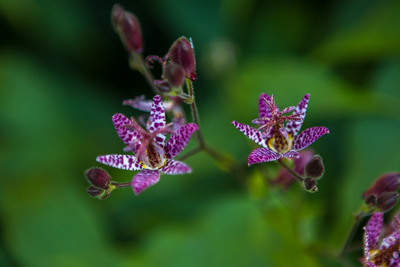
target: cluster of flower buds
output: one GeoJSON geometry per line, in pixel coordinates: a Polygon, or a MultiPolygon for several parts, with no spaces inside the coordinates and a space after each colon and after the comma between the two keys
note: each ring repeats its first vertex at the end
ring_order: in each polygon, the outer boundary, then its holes
{"type": "Polygon", "coordinates": [[[184,93],[182,89],[185,83],[193,82],[197,79],[195,57],[192,42],[185,37],[180,37],[173,43],[168,52],[163,58],[156,56],[148,56],[146,59],[147,64],[151,69],[153,62],[159,62],[162,66],[163,71],[161,79],[155,81],[155,85],[163,92],[170,96],[178,96],[190,103],[190,97],[184,93]]]}
{"type": "Polygon", "coordinates": [[[386,212],[393,208],[397,204],[399,197],[398,191],[400,187],[400,173],[391,172],[393,173],[387,173],[379,177],[372,185],[362,196],[366,205],[367,209],[370,211],[386,212]]]}
{"type": "Polygon", "coordinates": [[[115,186],[111,184],[112,179],[111,178],[109,174],[104,170],[100,168],[95,167],[89,169],[84,172],[85,176],[90,185],[87,189],[87,192],[93,197],[100,199],[104,199],[109,196],[112,190],[115,189],[115,186]]]}
{"type": "Polygon", "coordinates": [[[324,171],[324,167],[323,162],[321,156],[317,155],[314,155],[311,159],[306,165],[304,169],[304,173],[303,188],[305,190],[313,193],[318,191],[317,185],[317,181],[323,177],[324,171]]]}
{"type": "Polygon", "coordinates": [[[133,53],[143,53],[143,40],[141,31],[141,27],[139,21],[133,13],[124,10],[119,4],[115,4],[112,9],[111,15],[111,19],[114,30],[118,33],[127,51],[133,53]]]}

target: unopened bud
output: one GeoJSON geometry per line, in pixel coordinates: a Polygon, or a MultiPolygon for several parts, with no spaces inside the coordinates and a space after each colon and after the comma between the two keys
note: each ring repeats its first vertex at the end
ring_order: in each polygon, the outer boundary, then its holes
{"type": "Polygon", "coordinates": [[[370,209],[374,208],[376,206],[377,202],[377,197],[373,194],[371,195],[370,195],[366,198],[365,198],[364,202],[368,207],[370,209]]]}
{"type": "Polygon", "coordinates": [[[164,72],[165,77],[169,83],[170,83],[173,88],[181,88],[182,84],[183,85],[185,78],[185,74],[183,69],[180,65],[170,62],[166,64],[164,72]]]}
{"type": "Polygon", "coordinates": [[[370,195],[374,194],[377,196],[381,195],[382,193],[391,192],[397,192],[400,187],[400,173],[388,173],[379,177],[372,185],[363,195],[363,198],[367,198],[370,195]]]}
{"type": "Polygon", "coordinates": [[[114,4],[114,5],[111,12],[111,19],[112,25],[115,31],[118,32],[119,32],[119,23],[120,19],[125,11],[124,10],[118,3],[116,4],[114,4]]]}
{"type": "Polygon", "coordinates": [[[318,179],[322,178],[325,169],[323,164],[322,159],[319,155],[314,155],[311,160],[306,164],[304,172],[305,176],[313,178],[318,179]]]}
{"type": "Polygon", "coordinates": [[[93,167],[85,171],[85,176],[88,182],[94,187],[105,190],[109,189],[109,185],[111,181],[111,178],[107,172],[100,168],[93,167]]]}
{"type": "Polygon", "coordinates": [[[397,203],[398,202],[399,194],[396,192],[388,192],[380,195],[377,199],[377,205],[376,205],[379,211],[384,212],[386,212],[393,208],[397,203]]]}
{"type": "Polygon", "coordinates": [[[171,85],[167,82],[169,81],[161,80],[154,80],[154,83],[162,92],[167,93],[171,92],[171,85]]]}
{"type": "Polygon", "coordinates": [[[305,190],[309,192],[317,192],[318,190],[317,186],[315,185],[317,185],[317,181],[315,179],[307,177],[307,178],[304,179],[302,184],[303,184],[304,191],[305,190]]]}
{"type": "Polygon", "coordinates": [[[143,42],[140,23],[136,16],[130,12],[125,11],[119,4],[114,4],[111,14],[111,18],[112,24],[114,28],[119,34],[124,45],[127,51],[131,52],[140,53],[143,51],[143,42]]]}
{"type": "Polygon", "coordinates": [[[97,188],[93,186],[91,186],[87,188],[87,190],[88,194],[95,198],[102,199],[103,199],[107,198],[110,194],[112,190],[110,189],[106,190],[100,189],[102,188],[97,188]]]}
{"type": "Polygon", "coordinates": [[[182,38],[177,39],[171,47],[169,51],[169,56],[172,62],[179,65],[183,68],[185,74],[185,78],[189,78],[191,81],[195,81],[197,77],[196,73],[195,72],[195,64],[196,66],[194,52],[193,48],[191,44],[185,37],[180,37],[182,38]]]}

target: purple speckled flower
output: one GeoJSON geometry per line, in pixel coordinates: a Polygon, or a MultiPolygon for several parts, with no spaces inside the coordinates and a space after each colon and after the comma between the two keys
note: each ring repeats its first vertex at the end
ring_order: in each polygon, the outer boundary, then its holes
{"type": "Polygon", "coordinates": [[[174,132],[170,128],[171,124],[166,124],[165,114],[160,95],[156,95],[153,99],[150,116],[147,122],[145,130],[140,127],[133,118],[130,120],[120,113],[113,116],[113,123],[117,133],[123,142],[127,145],[124,149],[126,151],[131,151],[136,155],[107,155],[99,156],[95,159],[101,163],[116,168],[135,171],[136,170],[143,170],[134,176],[131,183],[133,190],[136,195],[160,180],[160,172],[167,174],[182,174],[191,172],[191,168],[182,162],[173,160],[185,147],[189,141],[191,136],[194,131],[198,130],[198,126],[193,123],[186,124],[182,126],[174,132]],[[169,140],[165,143],[167,133],[171,133],[169,140]]]}
{"type": "Polygon", "coordinates": [[[248,165],[276,160],[283,157],[291,158],[300,156],[298,151],[303,150],[329,131],[326,127],[313,127],[305,130],[299,134],[300,129],[304,120],[309,99],[309,94],[306,94],[300,102],[297,107],[288,107],[280,111],[275,104],[273,94],[272,96],[262,93],[259,99],[259,117],[251,122],[262,125],[256,130],[251,126],[234,121],[232,122],[235,127],[252,140],[264,147],[252,151],[248,158],[248,165]],[[293,111],[292,115],[283,115],[293,111]]]}
{"type": "Polygon", "coordinates": [[[391,233],[384,239],[378,247],[378,242],[380,237],[383,224],[383,213],[374,213],[371,217],[367,224],[364,228],[365,233],[364,236],[364,257],[362,260],[365,266],[375,267],[382,266],[392,267],[396,267],[400,266],[400,262],[399,251],[400,247],[399,232],[400,222],[396,215],[391,225],[392,229],[391,233]]]}

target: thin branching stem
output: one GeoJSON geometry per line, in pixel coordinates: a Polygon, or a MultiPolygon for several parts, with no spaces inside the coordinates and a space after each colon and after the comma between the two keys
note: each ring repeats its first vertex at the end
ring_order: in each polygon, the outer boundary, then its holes
{"type": "Polygon", "coordinates": [[[293,177],[295,179],[300,182],[303,182],[304,178],[298,174],[294,171],[288,166],[287,166],[280,158],[277,162],[289,172],[293,177]]]}

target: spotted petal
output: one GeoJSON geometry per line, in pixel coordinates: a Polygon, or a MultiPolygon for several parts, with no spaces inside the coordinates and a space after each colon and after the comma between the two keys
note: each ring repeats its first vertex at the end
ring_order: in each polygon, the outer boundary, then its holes
{"type": "Polygon", "coordinates": [[[160,174],[158,171],[154,170],[143,170],[134,176],[131,182],[131,185],[135,195],[137,195],[143,191],[144,190],[158,182],[160,179],[160,174]]]}
{"type": "Polygon", "coordinates": [[[300,155],[297,151],[291,150],[285,153],[280,154],[281,157],[292,158],[299,158],[300,156],[300,155]]]}
{"type": "Polygon", "coordinates": [[[171,159],[177,156],[186,146],[189,141],[191,136],[193,132],[199,129],[197,125],[193,123],[189,123],[184,125],[177,130],[175,134],[172,134],[165,146],[165,151],[168,159],[171,159]]]}
{"type": "Polygon", "coordinates": [[[289,120],[286,126],[286,128],[287,132],[293,136],[296,136],[299,132],[303,123],[304,119],[306,115],[306,112],[308,105],[310,94],[306,94],[300,102],[293,113],[294,114],[299,114],[300,120],[289,120]]]}
{"type": "Polygon", "coordinates": [[[262,93],[259,98],[259,118],[268,117],[266,118],[271,118],[271,112],[267,106],[266,102],[265,102],[264,98],[268,100],[269,101],[271,101],[271,99],[269,95],[265,93],[262,93]]]}
{"type": "Polygon", "coordinates": [[[255,129],[248,125],[233,121],[232,124],[239,130],[249,138],[258,144],[266,148],[268,147],[266,143],[266,139],[263,138],[261,132],[255,129]]]}
{"type": "MultiPolygon", "coordinates": [[[[142,111],[149,112],[150,112],[152,107],[153,101],[151,100],[146,100],[144,94],[133,99],[128,99],[123,101],[123,105],[127,105],[142,111]]],[[[173,106],[173,102],[171,101],[163,101],[163,105],[166,112],[167,111],[171,110],[173,106]]]]}
{"type": "Polygon", "coordinates": [[[277,153],[270,150],[266,148],[260,148],[252,151],[248,158],[248,164],[249,166],[255,163],[259,163],[273,161],[279,159],[281,156],[277,153]]]}
{"type": "Polygon", "coordinates": [[[167,160],[167,162],[165,166],[160,169],[160,171],[166,174],[174,175],[178,174],[191,173],[192,171],[192,169],[188,166],[182,162],[174,160],[167,160]]]}
{"type": "Polygon", "coordinates": [[[313,127],[305,130],[298,135],[296,137],[294,141],[294,145],[293,149],[297,151],[301,150],[309,146],[323,135],[329,133],[329,130],[325,127],[313,127]]]}
{"type": "Polygon", "coordinates": [[[139,170],[143,169],[136,157],[132,155],[122,155],[114,154],[112,155],[108,155],[98,156],[96,159],[97,162],[116,168],[121,169],[134,171],[132,170],[139,170]]]}
{"type": "MultiPolygon", "coordinates": [[[[163,104],[161,100],[161,96],[157,95],[153,97],[153,104],[151,110],[150,117],[148,122],[147,129],[150,133],[166,125],[166,121],[164,109],[163,104]]],[[[165,133],[159,133],[155,139],[156,142],[162,147],[164,147],[165,143],[166,135],[165,133]]]]}
{"type": "Polygon", "coordinates": [[[122,114],[116,113],[118,114],[113,115],[112,120],[116,131],[121,140],[128,146],[130,146],[131,150],[135,153],[136,152],[139,145],[140,145],[140,141],[137,140],[141,138],[141,137],[139,133],[138,132],[133,130],[126,127],[124,126],[131,125],[131,121],[126,117],[122,114]]]}
{"type": "Polygon", "coordinates": [[[364,228],[365,232],[364,236],[365,250],[365,257],[368,261],[369,254],[369,251],[376,248],[380,236],[381,230],[383,223],[383,213],[373,213],[373,214],[368,222],[368,224],[364,228]]]}

